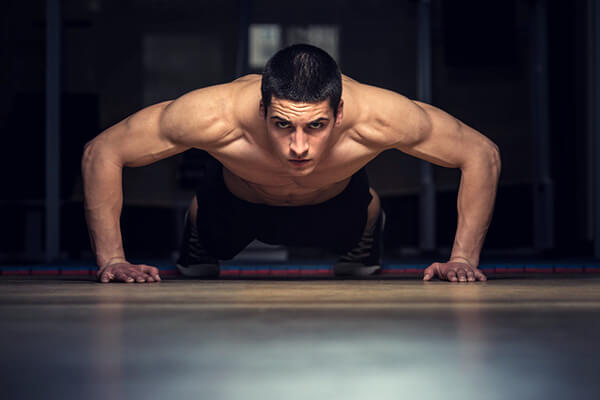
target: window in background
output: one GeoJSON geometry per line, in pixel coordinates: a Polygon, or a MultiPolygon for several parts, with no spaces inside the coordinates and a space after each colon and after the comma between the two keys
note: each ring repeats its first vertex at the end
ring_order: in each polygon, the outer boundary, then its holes
{"type": "Polygon", "coordinates": [[[339,62],[339,27],[332,25],[321,25],[293,26],[284,27],[274,24],[251,24],[249,30],[249,67],[253,70],[262,70],[268,59],[277,51],[284,46],[299,43],[308,43],[319,47],[325,50],[335,59],[339,62]]]}
{"type": "Polygon", "coordinates": [[[281,26],[274,24],[251,24],[249,30],[249,65],[251,69],[262,69],[267,61],[275,52],[281,48],[282,38],[281,26]]]}
{"type": "Polygon", "coordinates": [[[289,45],[297,43],[308,43],[321,48],[327,52],[339,63],[339,30],[337,26],[327,25],[310,25],[306,27],[291,26],[286,29],[286,45],[289,45]]]}

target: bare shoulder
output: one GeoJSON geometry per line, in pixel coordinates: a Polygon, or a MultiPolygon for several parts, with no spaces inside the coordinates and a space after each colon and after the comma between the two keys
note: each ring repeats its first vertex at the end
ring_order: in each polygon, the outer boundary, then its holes
{"type": "Polygon", "coordinates": [[[243,77],[235,81],[199,89],[187,93],[173,101],[165,107],[161,120],[161,130],[174,142],[191,147],[206,148],[217,146],[221,143],[231,141],[231,135],[238,131],[237,107],[239,103],[238,99],[242,94],[243,88],[252,82],[252,77],[243,77]]]}
{"type": "Polygon", "coordinates": [[[386,89],[361,83],[344,76],[343,85],[345,114],[351,113],[355,115],[348,115],[354,129],[362,140],[368,145],[383,149],[396,147],[402,144],[408,144],[420,141],[429,129],[430,122],[425,108],[426,104],[414,101],[399,93],[386,89]]]}
{"type": "Polygon", "coordinates": [[[258,74],[250,74],[239,78],[233,82],[234,86],[234,96],[235,101],[233,111],[233,117],[238,125],[243,129],[252,131],[256,129],[264,123],[264,119],[260,117],[259,108],[261,97],[261,88],[262,76],[258,74]]]}

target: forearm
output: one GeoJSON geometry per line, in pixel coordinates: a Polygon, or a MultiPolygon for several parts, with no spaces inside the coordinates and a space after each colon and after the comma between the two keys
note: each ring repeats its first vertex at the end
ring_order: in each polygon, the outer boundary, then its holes
{"type": "Polygon", "coordinates": [[[120,217],[123,199],[122,186],[122,167],[100,148],[93,144],[86,147],[82,161],[82,169],[84,188],[84,203],[85,213],[92,249],[96,257],[97,264],[100,268],[113,261],[125,260],[120,227],[120,217]]]}
{"type": "Polygon", "coordinates": [[[501,167],[499,154],[495,151],[491,151],[472,159],[462,168],[462,172],[457,203],[458,219],[457,230],[450,260],[457,261],[463,260],[467,262],[473,267],[477,267],[479,263],[480,253],[491,221],[501,167]]]}

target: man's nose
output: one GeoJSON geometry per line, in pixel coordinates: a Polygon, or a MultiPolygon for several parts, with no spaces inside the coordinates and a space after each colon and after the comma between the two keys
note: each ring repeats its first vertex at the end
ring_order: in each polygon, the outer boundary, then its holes
{"type": "Polygon", "coordinates": [[[292,134],[290,145],[290,150],[293,156],[298,158],[303,157],[308,153],[309,147],[307,135],[299,128],[292,134]]]}

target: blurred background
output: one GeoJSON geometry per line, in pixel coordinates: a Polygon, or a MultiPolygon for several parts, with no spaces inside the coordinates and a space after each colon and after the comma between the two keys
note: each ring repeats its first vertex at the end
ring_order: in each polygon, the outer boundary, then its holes
{"type": "MultiPolygon", "coordinates": [[[[0,264],[66,260],[93,261],[83,214],[80,161],[84,144],[105,129],[145,106],[177,97],[193,89],[229,81],[248,73],[260,73],[266,60],[282,46],[306,41],[326,49],[338,62],[343,73],[363,83],[388,88],[413,99],[421,99],[443,109],[489,137],[501,148],[503,166],[494,215],[482,255],[482,261],[498,258],[576,259],[600,256],[597,190],[599,163],[597,111],[596,47],[598,11],[594,0],[559,2],[539,0],[440,0],[286,1],[254,0],[187,1],[181,0],[6,0],[1,3],[0,126],[2,137],[0,208],[0,264]]],[[[387,211],[386,260],[449,255],[456,227],[456,202],[460,171],[432,166],[395,150],[383,153],[367,167],[369,176],[387,211]]],[[[184,211],[193,196],[195,180],[202,174],[210,157],[197,149],[151,165],[124,171],[124,208],[121,220],[126,253],[140,259],[173,259],[177,252],[184,211]]],[[[314,249],[288,249],[290,257],[320,257],[314,249]]]]}

